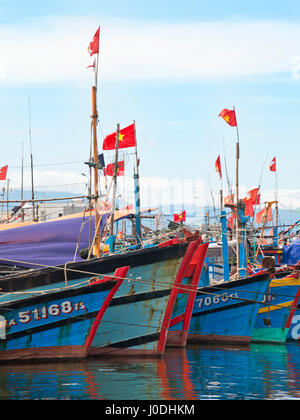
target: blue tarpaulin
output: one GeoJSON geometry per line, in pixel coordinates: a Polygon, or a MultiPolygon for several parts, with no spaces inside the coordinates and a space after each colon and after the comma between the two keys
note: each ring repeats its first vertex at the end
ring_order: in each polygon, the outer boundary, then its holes
{"type": "Polygon", "coordinates": [[[300,259],[300,239],[295,239],[290,245],[284,246],[283,247],[283,263],[285,264],[292,265],[296,265],[300,259]]]}

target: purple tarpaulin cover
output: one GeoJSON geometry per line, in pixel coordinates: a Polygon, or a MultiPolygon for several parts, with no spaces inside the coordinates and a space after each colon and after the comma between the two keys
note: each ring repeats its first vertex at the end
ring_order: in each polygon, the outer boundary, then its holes
{"type": "MultiPolygon", "coordinates": [[[[80,250],[89,246],[89,232],[91,224],[91,240],[93,239],[95,228],[95,218],[93,215],[91,223],[89,216],[81,217],[72,218],[38,223],[29,225],[0,231],[0,264],[11,265],[16,265],[21,267],[40,268],[36,264],[51,266],[61,265],[74,260],[74,256],[77,248],[75,261],[81,261],[79,254],[80,250]]],[[[109,214],[109,213],[102,215],[100,230],[102,232],[109,214]]]]}

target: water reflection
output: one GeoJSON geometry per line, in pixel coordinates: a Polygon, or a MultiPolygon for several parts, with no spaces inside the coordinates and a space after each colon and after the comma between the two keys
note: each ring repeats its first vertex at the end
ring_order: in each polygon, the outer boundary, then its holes
{"type": "Polygon", "coordinates": [[[92,360],[85,362],[33,365],[0,366],[0,399],[91,399],[114,400],[179,400],[223,399],[300,399],[300,347],[295,343],[283,345],[272,345],[254,344],[249,347],[190,346],[186,349],[168,349],[162,359],[124,359],[92,360]]]}

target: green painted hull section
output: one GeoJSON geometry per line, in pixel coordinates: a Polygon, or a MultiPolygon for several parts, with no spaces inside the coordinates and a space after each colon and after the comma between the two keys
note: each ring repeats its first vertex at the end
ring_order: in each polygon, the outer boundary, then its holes
{"type": "Polygon", "coordinates": [[[252,336],[251,341],[254,342],[265,342],[283,344],[286,342],[287,337],[289,329],[287,328],[254,328],[252,332],[252,336]]]}

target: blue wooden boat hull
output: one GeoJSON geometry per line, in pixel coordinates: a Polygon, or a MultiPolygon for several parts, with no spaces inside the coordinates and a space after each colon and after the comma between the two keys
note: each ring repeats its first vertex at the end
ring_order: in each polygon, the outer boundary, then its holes
{"type": "Polygon", "coordinates": [[[263,298],[269,283],[269,275],[261,275],[254,277],[250,277],[238,280],[230,281],[212,286],[202,287],[198,289],[192,314],[188,338],[188,342],[231,343],[249,344],[258,309],[263,298]]]}
{"type": "Polygon", "coordinates": [[[24,294],[0,297],[0,307],[1,321],[5,320],[5,336],[0,341],[0,362],[4,361],[47,360],[85,358],[88,350],[87,341],[89,335],[101,308],[107,301],[109,295],[118,282],[111,280],[75,288],[68,288],[46,293],[41,295],[28,297],[24,294]]]}
{"type": "Polygon", "coordinates": [[[152,264],[136,267],[130,270],[131,278],[141,278],[143,282],[133,282],[124,281],[103,317],[103,321],[94,339],[91,347],[89,351],[89,356],[101,356],[105,355],[116,356],[122,355],[145,356],[158,354],[158,344],[160,337],[163,320],[176,274],[180,265],[181,258],[175,258],[167,262],[163,261],[152,264]]]}
{"type": "Polygon", "coordinates": [[[293,304],[300,287],[300,279],[289,276],[286,276],[282,278],[277,278],[271,281],[269,297],[265,299],[266,301],[259,309],[252,335],[252,342],[267,342],[280,344],[285,343],[288,337],[289,331],[291,328],[291,336],[296,332],[290,327],[293,322],[291,318],[292,316],[293,304]]]}
{"type": "Polygon", "coordinates": [[[121,354],[145,355],[162,354],[164,347],[161,339],[165,315],[176,274],[190,243],[179,243],[179,244],[163,247],[156,247],[94,259],[80,263],[70,263],[67,267],[71,271],[66,271],[63,267],[59,267],[35,270],[31,273],[20,274],[6,277],[0,280],[0,286],[5,291],[14,291],[23,290],[30,291],[41,290],[45,291],[55,287],[63,287],[65,283],[73,286],[80,282],[97,279],[98,274],[111,275],[117,267],[127,265],[131,267],[128,276],[132,281],[125,280],[116,294],[104,316],[101,324],[89,351],[89,356],[102,355],[116,355],[121,354]]]}
{"type": "MultiPolygon", "coordinates": [[[[169,328],[171,317],[174,317],[174,309],[177,303],[180,290],[180,284],[184,284],[184,279],[189,285],[194,275],[199,280],[201,269],[195,270],[199,263],[203,264],[204,256],[201,261],[196,253],[198,249],[205,254],[208,244],[200,245],[200,240],[191,242],[183,258],[174,258],[167,261],[162,261],[148,265],[132,268],[131,273],[134,278],[140,277],[142,282],[123,283],[105,314],[101,325],[93,341],[90,351],[90,355],[118,355],[122,354],[140,356],[158,355],[162,353],[168,338],[164,330],[169,328]],[[188,269],[191,275],[186,280],[183,276],[188,269]],[[197,263],[189,266],[193,256],[197,263]],[[106,346],[105,342],[111,342],[110,346],[106,346]]],[[[180,346],[182,341],[182,334],[178,333],[176,345],[180,346]]],[[[181,310],[184,315],[187,308],[185,304],[181,310]]],[[[190,296],[187,292],[184,296],[190,296]]]]}

